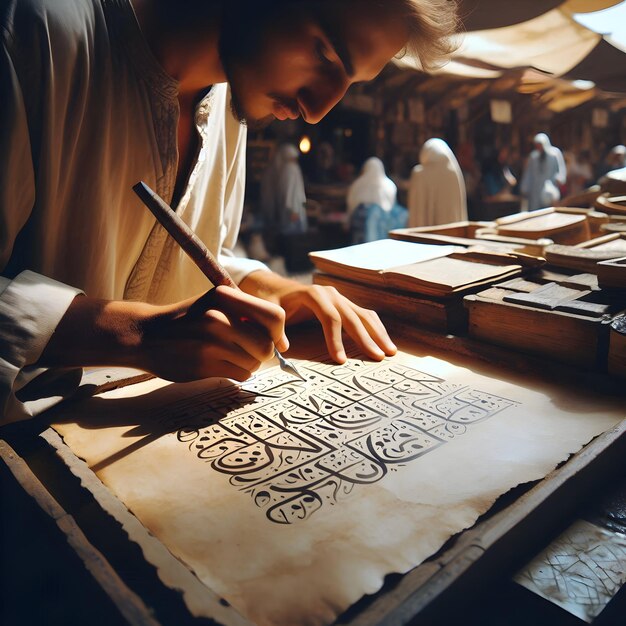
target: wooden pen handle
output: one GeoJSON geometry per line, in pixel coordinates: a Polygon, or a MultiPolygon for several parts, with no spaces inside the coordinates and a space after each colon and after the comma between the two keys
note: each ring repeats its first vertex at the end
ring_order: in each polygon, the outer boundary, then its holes
{"type": "Polygon", "coordinates": [[[225,285],[235,288],[239,287],[232,279],[228,273],[220,264],[212,253],[193,231],[171,208],[159,195],[142,181],[133,186],[134,191],[154,215],[158,221],[176,241],[189,256],[214,286],[225,285]]]}
{"type": "MultiPolygon", "coordinates": [[[[141,181],[133,186],[133,190],[150,210],[159,222],[190,257],[214,286],[225,285],[239,290],[238,285],[234,282],[228,273],[220,264],[215,257],[193,231],[171,208],[165,201],[144,182],[141,181]]],[[[294,365],[285,359],[275,346],[274,353],[277,358],[282,369],[303,380],[306,380],[297,370],[294,365]]]]}

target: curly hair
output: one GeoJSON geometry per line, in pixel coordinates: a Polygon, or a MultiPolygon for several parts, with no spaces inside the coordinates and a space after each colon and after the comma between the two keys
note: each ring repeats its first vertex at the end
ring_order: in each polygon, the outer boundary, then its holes
{"type": "Polygon", "coordinates": [[[446,62],[458,46],[458,40],[453,36],[460,31],[460,21],[458,17],[458,8],[456,0],[388,0],[386,7],[395,4],[404,5],[401,9],[405,11],[407,25],[409,32],[409,38],[406,48],[406,52],[418,60],[425,71],[436,69],[446,62]]]}

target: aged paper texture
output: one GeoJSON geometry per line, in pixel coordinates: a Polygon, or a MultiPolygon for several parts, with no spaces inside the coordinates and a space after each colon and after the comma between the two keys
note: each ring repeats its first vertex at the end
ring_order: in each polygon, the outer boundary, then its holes
{"type": "Polygon", "coordinates": [[[603,397],[498,375],[482,375],[440,359],[402,353],[379,364],[352,358],[344,366],[317,361],[296,361],[307,382],[297,381],[276,367],[262,371],[240,387],[224,381],[176,385],[154,380],[104,394],[67,409],[63,421],[54,425],[69,447],[89,464],[98,477],[176,557],[188,565],[202,582],[231,603],[243,616],[260,625],[327,624],[362,596],[379,590],[387,573],[408,571],[438,550],[450,536],[471,526],[500,495],[520,483],[540,479],[594,437],[624,418],[624,399],[603,397]]]}

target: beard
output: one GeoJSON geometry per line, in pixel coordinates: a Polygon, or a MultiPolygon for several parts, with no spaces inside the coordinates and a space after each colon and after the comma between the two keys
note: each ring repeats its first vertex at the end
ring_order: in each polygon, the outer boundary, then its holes
{"type": "Polygon", "coordinates": [[[231,93],[230,108],[231,112],[240,124],[244,125],[250,130],[255,131],[259,131],[264,129],[274,120],[274,116],[270,114],[262,118],[254,118],[247,113],[240,97],[239,81],[236,70],[234,71],[226,67],[222,59],[222,62],[231,93]]]}

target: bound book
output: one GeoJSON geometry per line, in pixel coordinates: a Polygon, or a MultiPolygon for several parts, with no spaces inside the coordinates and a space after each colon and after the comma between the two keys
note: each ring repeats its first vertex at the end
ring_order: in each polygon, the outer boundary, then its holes
{"type": "Polygon", "coordinates": [[[331,275],[380,287],[436,297],[447,297],[468,292],[478,287],[521,274],[522,264],[528,262],[524,256],[486,252],[459,251],[454,247],[412,243],[388,240],[382,240],[335,250],[310,253],[310,257],[317,270],[331,275]]]}

